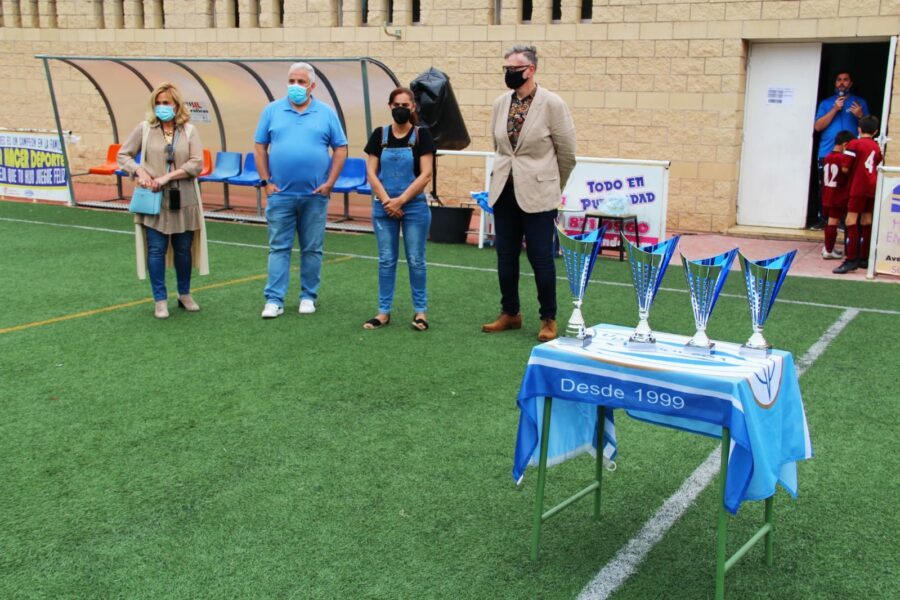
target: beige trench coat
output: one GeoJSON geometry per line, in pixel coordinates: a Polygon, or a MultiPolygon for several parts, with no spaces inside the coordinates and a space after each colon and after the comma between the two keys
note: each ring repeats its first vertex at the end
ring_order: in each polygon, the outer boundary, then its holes
{"type": "MultiPolygon", "coordinates": [[[[147,247],[145,227],[152,227],[165,234],[180,233],[184,231],[194,231],[200,234],[194,236],[192,244],[192,264],[201,275],[209,275],[208,246],[201,195],[196,177],[202,169],[202,144],[195,128],[188,122],[179,131],[178,139],[175,145],[175,165],[189,174],[189,178],[175,181],[181,193],[182,209],[170,212],[164,204],[158,216],[135,214],[135,239],[137,275],[139,279],[146,279],[147,247]]],[[[134,160],[138,152],[142,153],[142,164],[151,175],[158,176],[165,172],[164,137],[159,126],[150,126],[143,121],[123,143],[117,158],[119,166],[133,177],[139,164],[134,160]]],[[[173,264],[173,251],[170,245],[165,262],[168,268],[173,264]]]]}

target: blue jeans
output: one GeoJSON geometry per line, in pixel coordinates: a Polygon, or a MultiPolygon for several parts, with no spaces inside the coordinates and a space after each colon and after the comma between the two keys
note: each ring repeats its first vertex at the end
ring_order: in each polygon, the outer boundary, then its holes
{"type": "Polygon", "coordinates": [[[415,312],[427,312],[426,267],[426,241],[430,230],[431,216],[430,210],[424,200],[415,200],[403,205],[404,216],[400,220],[387,216],[380,202],[373,202],[373,225],[379,253],[379,313],[390,314],[394,296],[399,248],[399,236],[402,228],[413,305],[415,312]]]}
{"type": "Polygon", "coordinates": [[[174,266],[176,272],[178,295],[186,295],[190,293],[190,288],[192,261],[191,247],[193,240],[194,232],[190,231],[168,235],[149,227],[145,227],[148,249],[148,270],[154,301],[166,300],[168,296],[166,285],[165,261],[170,239],[172,243],[174,258],[174,266]]]}
{"type": "Polygon", "coordinates": [[[316,301],[319,289],[328,199],[321,195],[302,196],[298,195],[274,194],[268,198],[266,211],[269,239],[268,280],[264,292],[266,302],[284,306],[284,300],[289,284],[291,255],[295,231],[298,235],[301,255],[300,267],[301,298],[316,301]]]}

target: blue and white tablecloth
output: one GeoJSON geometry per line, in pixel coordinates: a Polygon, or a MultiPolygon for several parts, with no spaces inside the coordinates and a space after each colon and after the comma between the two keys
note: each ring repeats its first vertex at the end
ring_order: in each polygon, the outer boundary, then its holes
{"type": "MultiPolygon", "coordinates": [[[[598,325],[593,342],[587,349],[550,342],[533,348],[518,395],[520,418],[513,472],[514,480],[520,482],[528,465],[538,465],[544,397],[567,401],[553,403],[547,461],[550,466],[596,448],[596,404],[625,409],[634,418],[719,438],[725,425],[731,430],[731,444],[724,505],[734,515],[744,500],[761,500],[772,495],[778,482],[795,498],[797,491],[797,461],[812,458],[811,443],[792,354],[777,350],[762,358],[741,357],[738,344],[716,342],[716,351],[711,357],[683,353],[682,348],[688,337],[657,333],[657,352],[628,350],[625,342],[633,329],[610,325],[598,325]]],[[[603,452],[609,460],[615,457],[617,446],[612,411],[607,411],[603,452]]]]}

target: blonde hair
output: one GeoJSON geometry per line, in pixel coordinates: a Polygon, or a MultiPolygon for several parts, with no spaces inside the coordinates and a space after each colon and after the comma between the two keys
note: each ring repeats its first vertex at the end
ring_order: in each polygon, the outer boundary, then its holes
{"type": "Polygon", "coordinates": [[[182,126],[190,120],[190,114],[183,100],[182,94],[174,84],[167,82],[163,82],[156,87],[151,94],[149,100],[149,106],[147,114],[147,121],[152,126],[159,124],[159,120],[156,116],[155,111],[156,101],[159,95],[164,92],[168,92],[171,96],[175,104],[175,117],[174,119],[176,126],[182,126]]]}

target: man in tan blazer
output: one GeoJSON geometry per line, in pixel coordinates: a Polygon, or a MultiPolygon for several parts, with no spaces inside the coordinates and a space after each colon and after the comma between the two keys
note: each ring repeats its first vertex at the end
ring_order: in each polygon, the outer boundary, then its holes
{"type": "Polygon", "coordinates": [[[514,46],[505,53],[505,84],[514,91],[499,96],[493,103],[491,126],[495,155],[488,200],[494,210],[498,275],[501,293],[501,313],[495,321],[482,326],[482,331],[492,333],[521,328],[522,321],[518,291],[520,255],[524,238],[528,258],[534,273],[540,307],[541,327],[537,338],[542,342],[557,338],[556,311],[556,273],[554,257],[555,221],[562,191],[575,165],[575,128],[569,109],[560,97],[538,85],[534,79],[538,63],[537,50],[532,46],[514,46]]]}

